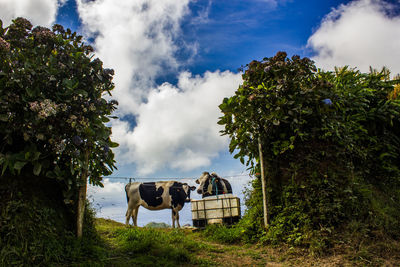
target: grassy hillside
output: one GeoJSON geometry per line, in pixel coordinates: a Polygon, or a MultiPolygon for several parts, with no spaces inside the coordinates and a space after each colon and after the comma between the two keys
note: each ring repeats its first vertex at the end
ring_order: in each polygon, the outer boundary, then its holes
{"type": "Polygon", "coordinates": [[[400,258],[395,255],[386,255],[388,258],[377,257],[366,250],[361,253],[349,250],[344,247],[333,249],[332,254],[321,257],[311,255],[304,249],[284,246],[275,247],[250,244],[233,243],[228,239],[231,244],[222,243],[215,240],[215,236],[211,236],[213,232],[219,231],[219,237],[229,232],[226,228],[198,231],[191,229],[183,229],[139,228],[129,227],[111,220],[96,219],[96,228],[103,241],[107,255],[103,260],[98,262],[99,265],[108,266],[400,266],[400,258]]]}

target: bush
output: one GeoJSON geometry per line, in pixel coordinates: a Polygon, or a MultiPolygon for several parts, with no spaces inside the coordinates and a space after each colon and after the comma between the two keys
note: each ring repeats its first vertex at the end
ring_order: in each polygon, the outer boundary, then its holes
{"type": "Polygon", "coordinates": [[[330,72],[319,71],[311,60],[294,56],[290,58],[283,52],[279,52],[274,57],[252,62],[246,66],[243,76],[243,83],[232,97],[224,99],[220,107],[223,114],[218,124],[226,126],[222,133],[231,136],[230,151],[255,174],[260,171],[259,143],[262,147],[266,175],[269,224],[269,228],[264,232],[262,217],[262,201],[260,177],[253,182],[253,189],[247,203],[249,208],[241,223],[247,240],[256,240],[261,237],[262,241],[275,244],[282,242],[292,245],[309,247],[316,251],[321,251],[336,244],[333,236],[339,231],[344,231],[349,223],[356,221],[365,228],[361,230],[370,234],[365,238],[372,238],[375,233],[384,233],[391,238],[399,238],[400,200],[400,171],[398,164],[400,157],[400,79],[391,79],[387,69],[365,73],[346,67],[330,72]]]}
{"type": "Polygon", "coordinates": [[[115,167],[114,154],[110,149],[118,145],[110,140],[111,128],[105,125],[111,118],[111,114],[116,108],[117,102],[103,98],[106,94],[111,95],[113,70],[103,68],[101,60],[94,58],[93,48],[83,43],[81,37],[69,29],[65,30],[61,25],[55,25],[50,29],[39,26],[33,28],[31,23],[23,18],[16,18],[8,27],[4,27],[0,19],[0,137],[2,141],[0,149],[0,200],[1,264],[30,265],[46,265],[50,263],[68,262],[92,255],[98,257],[96,250],[96,238],[92,220],[93,214],[89,212],[86,217],[84,239],[76,240],[73,236],[76,215],[74,211],[78,198],[78,191],[87,181],[92,184],[101,186],[102,175],[110,175],[115,167]]]}
{"type": "Polygon", "coordinates": [[[75,201],[77,189],[80,185],[82,176],[88,174],[89,182],[95,185],[101,185],[102,176],[111,174],[115,167],[114,155],[111,149],[118,145],[110,140],[111,128],[106,126],[111,114],[116,108],[117,102],[113,100],[108,101],[103,98],[106,94],[110,95],[114,86],[112,82],[113,70],[103,68],[101,60],[94,58],[93,47],[82,43],[82,37],[59,25],[54,25],[52,30],[38,26],[32,29],[32,24],[24,18],[16,18],[9,26],[4,28],[0,20],[0,113],[0,138],[3,142],[0,151],[0,159],[1,175],[28,177],[32,175],[54,179],[65,184],[63,195],[68,202],[75,201]]]}
{"type": "Polygon", "coordinates": [[[1,177],[0,187],[0,266],[34,266],[67,265],[76,262],[85,262],[104,258],[105,252],[100,246],[101,242],[94,228],[94,212],[87,204],[84,221],[84,234],[81,240],[76,239],[73,229],[72,217],[62,201],[57,201],[52,194],[47,194],[43,188],[47,187],[56,188],[51,180],[47,183],[35,184],[38,178],[32,177],[27,183],[25,179],[21,180],[1,177]]]}

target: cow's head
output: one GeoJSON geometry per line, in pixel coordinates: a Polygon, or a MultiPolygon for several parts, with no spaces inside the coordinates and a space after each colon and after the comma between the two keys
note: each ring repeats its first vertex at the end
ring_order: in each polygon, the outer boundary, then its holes
{"type": "Polygon", "coordinates": [[[199,194],[203,194],[203,188],[205,184],[211,177],[212,176],[208,173],[210,172],[203,172],[203,173],[195,182],[200,185],[198,188],[197,193],[199,194]]]}
{"type": "Polygon", "coordinates": [[[190,192],[195,190],[197,188],[194,186],[190,186],[186,183],[185,182],[182,186],[183,189],[186,194],[187,198],[186,196],[185,202],[189,202],[191,201],[190,196],[190,192]]]}

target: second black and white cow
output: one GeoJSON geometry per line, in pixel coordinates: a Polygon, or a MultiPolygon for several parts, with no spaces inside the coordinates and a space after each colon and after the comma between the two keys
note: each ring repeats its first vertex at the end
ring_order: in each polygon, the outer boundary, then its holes
{"type": "Polygon", "coordinates": [[[199,179],[198,178],[195,182],[200,185],[198,188],[197,192],[202,195],[202,198],[209,196],[224,194],[231,194],[232,192],[232,188],[230,184],[227,180],[220,177],[215,173],[214,172],[210,174],[207,172],[203,172],[199,179]]]}
{"type": "Polygon", "coordinates": [[[137,226],[137,218],[139,207],[142,206],[150,210],[172,209],[172,225],[175,229],[175,221],[177,222],[177,226],[180,227],[179,220],[179,212],[183,207],[185,202],[190,202],[190,192],[196,189],[194,186],[190,186],[186,183],[182,183],[175,181],[161,181],[159,182],[151,182],[143,183],[139,182],[129,183],[125,186],[126,196],[127,196],[128,208],[126,214],[126,223],[128,226],[131,216],[135,226],[137,226]]]}

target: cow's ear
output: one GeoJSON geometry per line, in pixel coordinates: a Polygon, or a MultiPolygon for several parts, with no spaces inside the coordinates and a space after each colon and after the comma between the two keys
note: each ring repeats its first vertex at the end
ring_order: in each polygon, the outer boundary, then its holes
{"type": "Polygon", "coordinates": [[[197,188],[194,186],[190,186],[190,190],[193,191],[197,188]]]}
{"type": "Polygon", "coordinates": [[[200,184],[199,179],[196,179],[195,183],[198,184],[200,184]]]}

